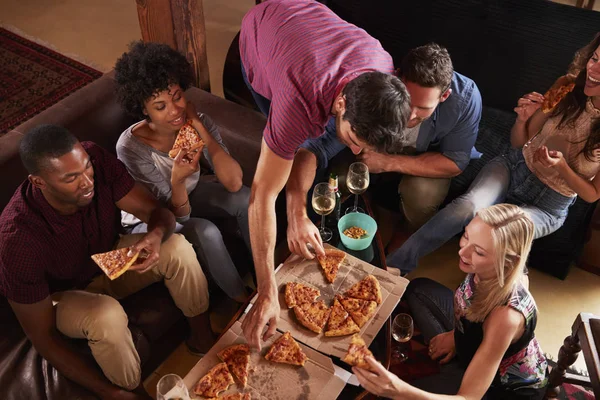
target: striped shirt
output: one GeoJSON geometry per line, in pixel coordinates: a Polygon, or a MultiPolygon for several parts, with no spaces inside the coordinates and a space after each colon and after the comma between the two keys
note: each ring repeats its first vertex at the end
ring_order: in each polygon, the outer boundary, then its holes
{"type": "Polygon", "coordinates": [[[285,159],[293,159],[296,150],[306,139],[315,138],[323,134],[335,98],[347,83],[363,73],[377,71],[393,74],[393,60],[377,40],[368,35],[365,31],[341,19],[325,6],[314,1],[304,0],[270,0],[254,7],[247,13],[242,22],[240,37],[240,50],[241,58],[249,83],[256,92],[271,101],[271,107],[264,133],[264,139],[268,147],[279,156],[285,159]]]}

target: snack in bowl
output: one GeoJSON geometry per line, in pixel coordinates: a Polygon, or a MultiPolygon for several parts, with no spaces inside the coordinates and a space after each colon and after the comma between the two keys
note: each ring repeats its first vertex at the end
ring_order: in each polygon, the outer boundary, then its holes
{"type": "Polygon", "coordinates": [[[352,226],[344,230],[343,234],[353,239],[360,239],[368,234],[367,231],[362,228],[356,226],[352,226]]]}

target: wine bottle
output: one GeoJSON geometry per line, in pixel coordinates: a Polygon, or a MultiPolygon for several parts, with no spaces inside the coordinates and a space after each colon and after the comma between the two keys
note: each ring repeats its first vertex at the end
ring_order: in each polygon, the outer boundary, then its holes
{"type": "Polygon", "coordinates": [[[341,195],[339,191],[338,184],[338,177],[336,173],[331,173],[329,179],[329,185],[335,193],[336,203],[334,209],[329,218],[329,220],[332,226],[337,227],[337,223],[341,216],[341,195]]]}

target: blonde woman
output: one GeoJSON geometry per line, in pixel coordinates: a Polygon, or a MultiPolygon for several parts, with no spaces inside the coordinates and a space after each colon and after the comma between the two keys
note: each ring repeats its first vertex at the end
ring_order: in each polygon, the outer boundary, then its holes
{"type": "Polygon", "coordinates": [[[352,368],[362,386],[374,394],[395,399],[438,399],[450,397],[460,399],[542,399],[547,383],[547,363],[534,335],[537,319],[536,304],[524,281],[524,268],[534,235],[534,224],[525,212],[515,205],[499,204],[479,211],[467,227],[460,241],[459,268],[468,275],[455,292],[438,283],[426,278],[415,279],[410,284],[405,295],[416,323],[429,343],[429,353],[432,359],[439,360],[442,365],[440,374],[408,384],[401,380],[372,358],[369,361],[375,372],[371,372],[358,368],[352,368]]]}

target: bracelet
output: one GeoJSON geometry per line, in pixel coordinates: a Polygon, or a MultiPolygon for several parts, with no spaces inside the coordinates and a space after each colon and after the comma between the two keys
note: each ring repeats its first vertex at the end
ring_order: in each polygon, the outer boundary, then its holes
{"type": "Polygon", "coordinates": [[[173,209],[175,210],[180,209],[184,207],[189,204],[189,197],[187,201],[182,204],[178,206],[176,206],[172,204],[173,209]]]}

